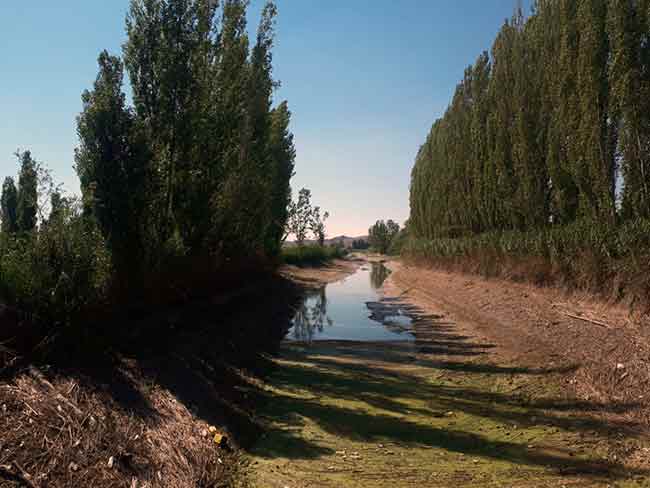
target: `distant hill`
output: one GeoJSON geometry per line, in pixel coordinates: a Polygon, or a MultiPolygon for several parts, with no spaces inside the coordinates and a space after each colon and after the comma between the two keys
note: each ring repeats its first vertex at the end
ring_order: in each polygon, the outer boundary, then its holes
{"type": "MultiPolygon", "coordinates": [[[[330,238],[329,238],[324,241],[325,245],[332,245],[341,244],[347,248],[351,248],[354,241],[361,240],[368,241],[368,235],[362,236],[352,237],[344,235],[341,235],[330,238]]],[[[306,240],[305,243],[307,245],[311,245],[316,244],[316,240],[306,240]]],[[[287,242],[284,245],[288,247],[294,246],[297,244],[293,241],[287,242]]]]}
{"type": "Polygon", "coordinates": [[[368,235],[364,236],[350,237],[343,235],[339,236],[333,237],[325,240],[325,245],[333,245],[338,243],[342,243],[345,248],[351,248],[353,241],[361,240],[368,241],[368,235]]]}

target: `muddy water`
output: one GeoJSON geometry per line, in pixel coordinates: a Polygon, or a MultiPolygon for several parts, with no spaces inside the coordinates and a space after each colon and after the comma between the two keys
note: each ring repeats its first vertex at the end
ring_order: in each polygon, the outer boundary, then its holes
{"type": "Polygon", "coordinates": [[[414,336],[411,327],[411,319],[399,308],[386,306],[381,300],[379,290],[390,272],[382,263],[367,263],[353,274],[341,281],[327,285],[306,295],[297,310],[286,339],[292,341],[346,340],[355,341],[414,341],[414,336]]]}

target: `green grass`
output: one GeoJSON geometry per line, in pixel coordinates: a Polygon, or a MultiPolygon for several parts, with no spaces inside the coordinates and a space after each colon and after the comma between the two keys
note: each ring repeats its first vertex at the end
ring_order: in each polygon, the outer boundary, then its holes
{"type": "Polygon", "coordinates": [[[282,250],[282,260],[287,264],[302,266],[317,266],[333,259],[344,257],[348,252],[344,249],[339,247],[327,246],[310,245],[304,246],[287,247],[282,250]]]}
{"type": "MultiPolygon", "coordinates": [[[[531,369],[514,364],[495,365],[470,358],[441,361],[438,356],[421,356],[413,362],[413,350],[393,346],[317,344],[309,347],[286,345],[265,393],[263,418],[267,420],[267,434],[251,451],[256,463],[255,486],[288,485],[290,479],[295,486],[349,487],[442,486],[492,487],[513,486],[560,486],[568,476],[572,487],[633,486],[634,476],[639,475],[620,461],[610,458],[607,443],[616,435],[614,425],[592,414],[604,407],[597,402],[580,402],[566,395],[561,385],[562,375],[551,370],[531,369]]],[[[625,405],[608,406],[614,410],[625,405]]]]}

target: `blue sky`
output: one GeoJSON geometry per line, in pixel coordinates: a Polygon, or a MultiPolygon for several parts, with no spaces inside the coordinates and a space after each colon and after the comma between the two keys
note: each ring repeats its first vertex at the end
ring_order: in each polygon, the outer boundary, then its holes
{"type": "MultiPolygon", "coordinates": [[[[512,14],[517,0],[278,0],[279,18],[274,63],[276,76],[283,84],[276,94],[276,100],[288,99],[293,115],[293,129],[297,150],[296,173],[292,185],[296,191],[303,186],[312,189],[314,202],[331,212],[327,234],[361,235],[378,218],[392,218],[401,222],[408,217],[408,188],[413,159],[432,122],[444,111],[466,65],[472,63],[482,50],[489,48],[503,20],[512,14]]],[[[36,158],[46,163],[69,192],[78,192],[78,182],[73,169],[73,153],[76,143],[75,118],[81,108],[80,93],[94,82],[97,55],[102,48],[118,54],[124,38],[124,18],[129,0],[32,0],[28,2],[0,1],[0,177],[16,174],[17,164],[12,154],[18,149],[31,149],[36,158]]],[[[249,21],[254,31],[262,0],[252,0],[249,21]]]]}

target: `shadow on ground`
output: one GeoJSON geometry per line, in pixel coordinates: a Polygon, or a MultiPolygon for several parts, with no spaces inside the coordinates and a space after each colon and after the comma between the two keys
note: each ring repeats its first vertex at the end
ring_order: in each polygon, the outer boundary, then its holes
{"type": "MultiPolygon", "coordinates": [[[[168,390],[199,418],[213,425],[226,426],[235,445],[250,445],[263,432],[254,415],[254,395],[248,393],[256,388],[255,378],[265,376],[274,366],[267,355],[277,353],[303,290],[294,283],[279,276],[266,274],[258,277],[226,300],[213,301],[206,299],[180,304],[152,315],[126,314],[120,319],[133,325],[121,328],[125,335],[115,337],[110,323],[85,328],[92,333],[81,339],[73,330],[59,337],[43,359],[29,358],[52,383],[57,377],[75,379],[83,389],[90,391],[100,390],[119,409],[153,424],[167,421],[149,402],[148,388],[160,388],[168,390]]],[[[24,370],[19,361],[16,366],[4,371],[3,378],[9,380],[24,370]]]]}
{"type": "Polygon", "coordinates": [[[392,444],[403,447],[410,453],[418,449],[434,449],[566,475],[577,475],[583,478],[613,479],[648,473],[634,471],[617,461],[605,458],[605,454],[594,447],[600,442],[619,438],[624,433],[630,439],[641,432],[640,426],[624,420],[624,413],[637,405],[620,403],[603,403],[576,400],[564,395],[558,385],[562,375],[574,371],[579,365],[566,365],[550,368],[532,368],[491,363],[487,352],[495,345],[477,343],[470,337],[456,333],[454,324],[440,316],[427,314],[403,301],[390,301],[413,318],[416,342],[374,343],[328,342],[286,345],[270,388],[260,394],[260,401],[266,402],[265,414],[269,424],[268,439],[252,453],[263,458],[313,459],[334,454],[333,440],[368,445],[392,444]],[[326,444],[304,438],[303,428],[311,423],[331,437],[326,444]]]}

